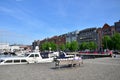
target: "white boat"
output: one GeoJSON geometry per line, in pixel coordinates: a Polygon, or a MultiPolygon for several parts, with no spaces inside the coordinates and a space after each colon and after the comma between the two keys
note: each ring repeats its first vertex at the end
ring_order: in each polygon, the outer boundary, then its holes
{"type": "Polygon", "coordinates": [[[75,55],[64,53],[66,52],[61,51],[59,52],[53,52],[54,56],[61,58],[73,58],[74,56],[75,55]]]}
{"type": "Polygon", "coordinates": [[[25,58],[19,57],[3,57],[1,58],[0,59],[0,65],[7,65],[20,64],[27,64],[28,62],[25,58]]]}
{"type": "Polygon", "coordinates": [[[48,52],[46,55],[46,53],[32,52],[33,53],[29,53],[25,54],[25,59],[30,63],[41,63],[52,62],[54,57],[50,57],[50,54],[48,52]]]}
{"type": "Polygon", "coordinates": [[[0,60],[0,65],[4,65],[15,64],[21,64],[34,63],[42,63],[53,62],[53,58],[55,57],[50,57],[50,54],[46,53],[48,54],[45,53],[41,54],[43,53],[36,52],[33,52],[25,54],[25,56],[21,57],[16,56],[12,57],[1,57],[0,60]],[[23,63],[23,61],[24,61],[24,62],[23,63]]]}
{"type": "Polygon", "coordinates": [[[25,54],[25,58],[28,62],[29,63],[42,63],[53,62],[54,57],[52,55],[51,57],[49,53],[45,54],[47,53],[40,53],[39,51],[39,47],[37,45],[34,51],[35,52],[27,53],[25,54]]]}
{"type": "MultiPolygon", "coordinates": [[[[14,57],[4,57],[4,58],[2,57],[0,58],[0,64],[23,64],[24,63],[24,64],[27,64],[27,63],[48,63],[48,62],[53,62],[54,59],[53,53],[39,53],[39,52],[31,52],[31,53],[27,53],[23,57],[15,57],[15,56],[14,57]],[[24,60],[25,61],[26,60],[26,62],[22,62],[21,60],[24,60]],[[16,59],[18,62],[16,62],[16,59]],[[9,62],[10,60],[11,62],[9,62]],[[9,62],[9,63],[8,63],[9,62]]],[[[66,55],[66,53],[63,52],[59,54],[63,54],[67,58],[73,57],[73,55],[66,55]]]]}
{"type": "Polygon", "coordinates": [[[48,53],[47,54],[45,53],[39,53],[39,50],[37,46],[35,50],[33,51],[35,52],[26,53],[23,57],[23,55],[20,57],[16,56],[18,57],[0,57],[0,65],[13,64],[21,64],[34,63],[40,63],[53,62],[54,57],[52,56],[48,53]]]}

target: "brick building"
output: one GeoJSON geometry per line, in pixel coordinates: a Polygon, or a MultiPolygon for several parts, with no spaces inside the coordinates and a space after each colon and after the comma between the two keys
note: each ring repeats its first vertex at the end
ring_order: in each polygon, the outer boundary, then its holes
{"type": "Polygon", "coordinates": [[[52,38],[47,38],[43,40],[40,41],[40,45],[46,42],[53,42],[58,45],[63,44],[67,43],[66,42],[66,34],[63,34],[63,35],[51,37],[52,38]]]}
{"type": "Polygon", "coordinates": [[[116,31],[115,32],[115,27],[113,26],[111,26],[106,23],[105,23],[102,28],[98,28],[97,30],[98,40],[98,50],[101,50],[99,51],[103,50],[102,39],[105,35],[106,37],[106,35],[112,37],[110,36],[114,36],[113,35],[116,31]]]}
{"type": "Polygon", "coordinates": [[[102,26],[102,30],[101,33],[102,31],[102,36],[109,35],[107,36],[112,36],[115,32],[115,27],[113,26],[109,26],[108,24],[104,24],[103,28],[102,26]]]}

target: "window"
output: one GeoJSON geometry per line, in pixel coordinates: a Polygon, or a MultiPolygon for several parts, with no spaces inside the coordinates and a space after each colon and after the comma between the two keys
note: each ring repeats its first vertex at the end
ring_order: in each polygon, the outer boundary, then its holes
{"type": "Polygon", "coordinates": [[[25,54],[26,58],[29,54],[25,54]]]}
{"type": "Polygon", "coordinates": [[[4,61],[5,60],[0,60],[0,63],[4,61]]]}
{"type": "Polygon", "coordinates": [[[22,59],[21,62],[28,62],[26,60],[22,59]]]}
{"type": "Polygon", "coordinates": [[[60,52],[59,56],[60,58],[64,58],[65,56],[66,55],[62,52],[60,52]]]}
{"type": "Polygon", "coordinates": [[[44,58],[49,58],[48,55],[48,53],[40,53],[41,57],[44,58]]]}
{"type": "Polygon", "coordinates": [[[34,54],[32,54],[28,57],[34,57],[34,54]]]}
{"type": "Polygon", "coordinates": [[[20,60],[14,60],[14,63],[20,63],[20,60]]]}
{"type": "Polygon", "coordinates": [[[39,55],[37,54],[35,54],[35,57],[39,57],[39,55]]]}
{"type": "Polygon", "coordinates": [[[12,63],[12,60],[6,60],[5,63],[12,63]]]}

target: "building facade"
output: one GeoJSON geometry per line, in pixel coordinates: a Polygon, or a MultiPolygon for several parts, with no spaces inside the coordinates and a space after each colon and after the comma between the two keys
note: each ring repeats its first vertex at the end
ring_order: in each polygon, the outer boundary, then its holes
{"type": "Polygon", "coordinates": [[[114,23],[115,28],[116,32],[119,32],[120,34],[120,19],[119,21],[114,23]]]}
{"type": "Polygon", "coordinates": [[[11,50],[10,49],[9,43],[0,43],[0,53],[6,52],[11,50]]]}
{"type": "Polygon", "coordinates": [[[57,45],[65,44],[66,42],[66,34],[63,34],[63,35],[51,37],[52,38],[47,38],[43,40],[40,41],[40,45],[46,42],[53,42],[57,45]]]}
{"type": "Polygon", "coordinates": [[[79,31],[75,30],[77,31],[70,32],[66,34],[66,42],[78,41],[77,40],[77,39],[79,31]]]}
{"type": "Polygon", "coordinates": [[[0,53],[9,52],[17,52],[22,50],[26,50],[30,51],[31,50],[31,46],[25,45],[19,45],[15,44],[13,45],[9,45],[9,43],[0,43],[0,53]]]}
{"type": "Polygon", "coordinates": [[[103,51],[103,45],[102,40],[104,36],[108,36],[112,37],[113,35],[116,31],[114,26],[111,26],[106,23],[105,23],[102,28],[98,28],[97,30],[98,40],[98,49],[99,51],[103,51]]]}
{"type": "Polygon", "coordinates": [[[66,34],[64,34],[59,36],[58,36],[56,40],[56,43],[57,45],[66,44],[66,34]]]}
{"type": "Polygon", "coordinates": [[[107,25],[109,24],[104,24],[103,28],[102,26],[102,32],[101,30],[102,34],[102,38],[103,37],[107,35],[109,36],[113,36],[113,35],[115,32],[115,27],[113,26],[107,25]]]}
{"type": "Polygon", "coordinates": [[[120,34],[120,19],[117,23],[116,21],[113,26],[111,26],[106,23],[101,27],[99,28],[93,27],[95,28],[89,28],[79,31],[78,30],[70,32],[66,34],[58,36],[50,37],[52,38],[47,38],[43,40],[39,41],[38,39],[38,41],[34,41],[33,44],[34,49],[35,47],[36,46],[41,45],[43,43],[47,41],[49,42],[53,42],[58,45],[65,44],[67,43],[65,42],[69,42],[76,41],[80,44],[83,42],[90,42],[92,41],[96,43],[98,47],[98,50],[102,51],[103,49],[102,38],[107,35],[111,37],[115,32],[119,32],[120,34]]]}
{"type": "Polygon", "coordinates": [[[97,32],[97,28],[89,28],[79,31],[77,39],[78,43],[81,44],[83,42],[89,42],[93,41],[93,42],[97,43],[98,38],[97,35],[96,30],[97,32]]]}
{"type": "Polygon", "coordinates": [[[103,51],[102,38],[102,28],[98,28],[97,31],[97,39],[98,37],[97,42],[98,50],[101,51],[103,51]]]}

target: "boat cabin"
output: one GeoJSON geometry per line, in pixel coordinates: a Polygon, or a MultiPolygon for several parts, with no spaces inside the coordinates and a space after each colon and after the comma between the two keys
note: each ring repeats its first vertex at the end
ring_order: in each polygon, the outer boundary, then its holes
{"type": "Polygon", "coordinates": [[[9,57],[5,58],[6,57],[0,59],[0,65],[6,65],[19,64],[27,64],[28,62],[25,58],[17,57],[13,57],[15,58],[11,57],[7,58],[9,57]]]}

